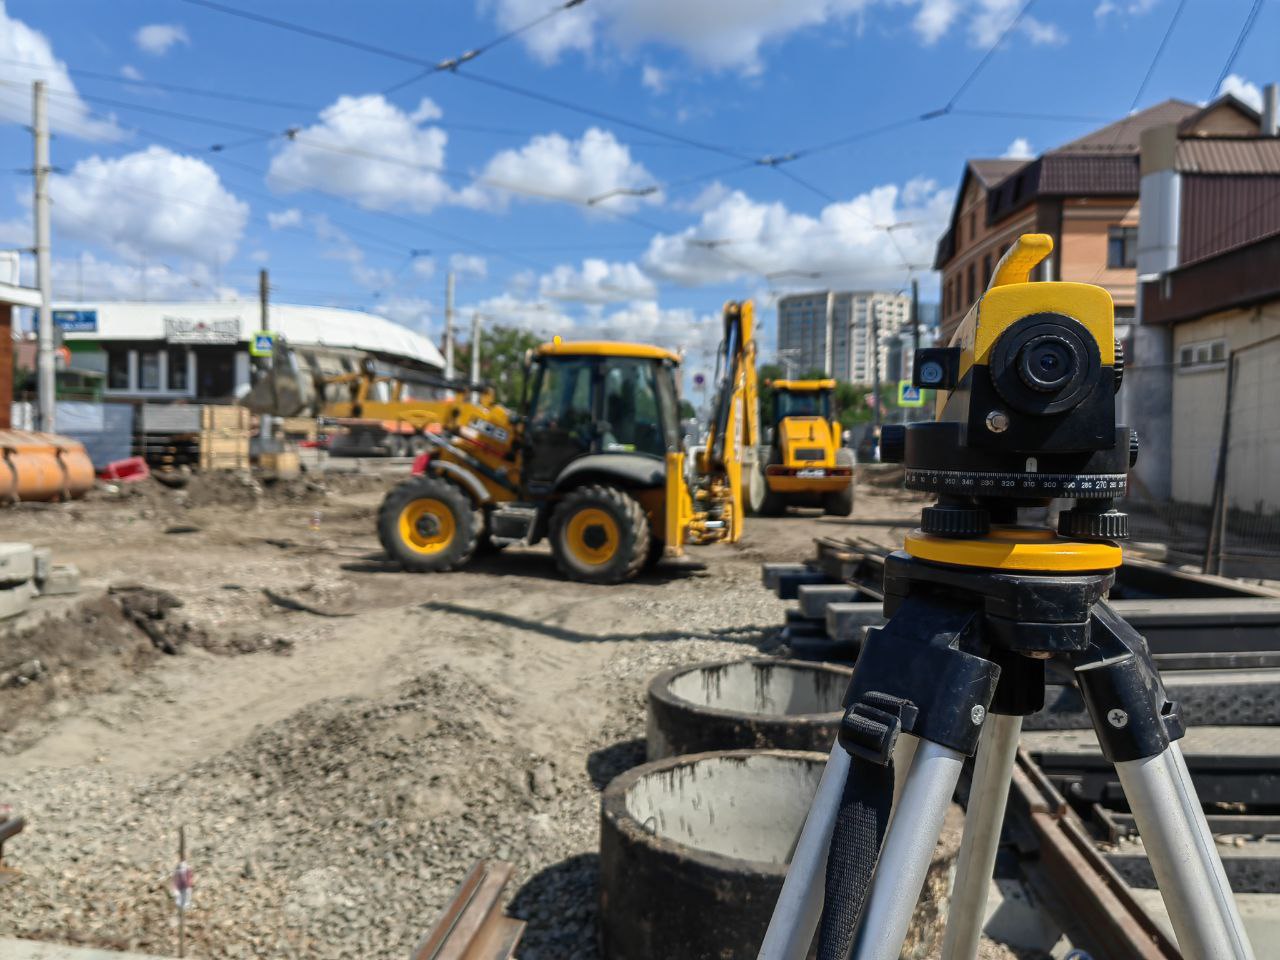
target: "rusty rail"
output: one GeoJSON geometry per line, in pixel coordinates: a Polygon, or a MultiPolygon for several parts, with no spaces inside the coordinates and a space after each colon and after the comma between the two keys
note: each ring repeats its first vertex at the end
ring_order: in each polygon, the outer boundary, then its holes
{"type": "Polygon", "coordinates": [[[1051,894],[1059,898],[1069,917],[1075,918],[1093,948],[1102,956],[1141,960],[1182,960],[1175,944],[1145,911],[1126,884],[1095,847],[1095,843],[1062,796],[1024,750],[1019,750],[1011,786],[1010,811],[1023,819],[1037,840],[1038,858],[1021,864],[1028,876],[1041,872],[1051,894]]]}
{"type": "Polygon", "coordinates": [[[412,955],[412,960],[510,960],[526,926],[525,922],[507,917],[502,912],[502,892],[513,872],[512,864],[499,861],[481,860],[472,867],[435,923],[412,955]]]}

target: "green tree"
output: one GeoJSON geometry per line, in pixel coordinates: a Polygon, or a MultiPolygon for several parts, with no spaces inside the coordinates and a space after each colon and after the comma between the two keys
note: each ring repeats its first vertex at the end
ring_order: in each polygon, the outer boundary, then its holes
{"type": "Polygon", "coordinates": [[[696,419],[696,410],[693,404],[687,399],[681,398],[679,401],[679,417],[681,420],[696,419]]]}
{"type": "MultiPolygon", "coordinates": [[[[543,341],[534,334],[522,329],[498,325],[482,329],[480,344],[480,380],[493,387],[499,403],[518,410],[522,399],[524,359],[528,351],[538,346],[543,341]]],[[[455,356],[455,369],[463,379],[470,373],[471,343],[458,344],[455,356]]]]}
{"type": "Polygon", "coordinates": [[[761,425],[764,430],[774,425],[776,391],[772,385],[773,380],[784,379],[784,368],[778,364],[764,364],[757,367],[757,391],[759,396],[761,425]]]}

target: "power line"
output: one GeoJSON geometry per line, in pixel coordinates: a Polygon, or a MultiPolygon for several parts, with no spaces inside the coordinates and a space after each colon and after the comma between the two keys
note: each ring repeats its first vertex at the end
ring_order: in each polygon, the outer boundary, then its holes
{"type": "Polygon", "coordinates": [[[956,90],[943,108],[943,112],[950,112],[969,87],[983,70],[1005,40],[1020,23],[1028,13],[1036,0],[1027,0],[997,39],[990,47],[956,90]]]}
{"type": "MultiPolygon", "coordinates": [[[[1167,46],[1185,6],[1186,0],[1179,0],[1169,23],[1130,105],[1129,112],[1131,113],[1136,107],[1152,76],[1167,46]]],[[[1123,127],[1117,126],[1117,139],[1123,127]]]]}
{"type": "Polygon", "coordinates": [[[1230,72],[1249,35],[1252,31],[1255,25],[1263,4],[1263,0],[1254,0],[1252,5],[1238,34],[1228,57],[1209,96],[1209,101],[1217,97],[1223,83],[1230,72]]]}

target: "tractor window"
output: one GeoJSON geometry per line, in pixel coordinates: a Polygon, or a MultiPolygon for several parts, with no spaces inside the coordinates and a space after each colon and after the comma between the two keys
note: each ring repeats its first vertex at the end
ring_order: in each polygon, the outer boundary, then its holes
{"type": "Polygon", "coordinates": [[[779,421],[787,417],[819,417],[830,420],[830,397],[826,391],[779,391],[775,401],[776,415],[779,421]]]}
{"type": "Polygon", "coordinates": [[[594,361],[590,358],[569,357],[565,358],[549,358],[545,361],[539,381],[531,419],[531,428],[535,430],[560,430],[572,434],[589,435],[592,422],[592,380],[594,361]]]}
{"type": "Polygon", "coordinates": [[[663,456],[668,448],[663,428],[662,406],[655,375],[657,365],[653,361],[627,358],[609,358],[605,365],[602,415],[603,425],[602,449],[606,452],[634,452],[663,456]]]}

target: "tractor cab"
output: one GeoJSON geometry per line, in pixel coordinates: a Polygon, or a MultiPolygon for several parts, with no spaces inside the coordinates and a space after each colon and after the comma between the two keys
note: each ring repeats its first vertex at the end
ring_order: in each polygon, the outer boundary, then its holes
{"type": "Polygon", "coordinates": [[[526,494],[536,498],[550,493],[562,483],[564,471],[581,458],[622,457],[635,460],[629,472],[650,478],[664,469],[666,455],[681,447],[675,374],[680,360],[676,354],[653,346],[607,342],[556,342],[541,345],[532,356],[522,441],[523,479],[526,494]]]}

